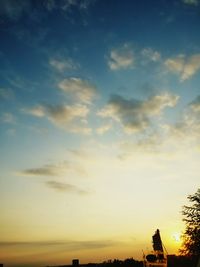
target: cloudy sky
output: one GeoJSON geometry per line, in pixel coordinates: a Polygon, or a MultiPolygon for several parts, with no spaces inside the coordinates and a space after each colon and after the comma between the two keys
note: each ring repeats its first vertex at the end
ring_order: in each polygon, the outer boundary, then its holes
{"type": "Polygon", "coordinates": [[[200,126],[200,0],[156,0],[152,1],[120,0],[0,0],[0,7],[0,165],[1,169],[0,178],[1,211],[0,224],[0,261],[10,266],[32,266],[70,263],[72,258],[79,258],[81,262],[97,262],[115,258],[123,259],[129,257],[142,258],[142,250],[147,251],[151,250],[151,237],[155,230],[159,227],[166,248],[170,254],[177,253],[180,246],[179,236],[184,227],[181,214],[181,207],[187,203],[187,195],[195,192],[199,186],[200,126]]]}

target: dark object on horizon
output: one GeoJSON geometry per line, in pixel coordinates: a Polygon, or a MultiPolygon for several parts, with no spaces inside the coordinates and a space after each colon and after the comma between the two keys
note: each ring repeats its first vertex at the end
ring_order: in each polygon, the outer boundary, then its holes
{"type": "Polygon", "coordinates": [[[199,267],[198,264],[198,258],[188,256],[184,256],[178,255],[180,256],[174,255],[169,255],[167,256],[168,258],[168,267],[199,267]]]}
{"type": "Polygon", "coordinates": [[[157,258],[154,254],[150,254],[146,256],[147,261],[150,262],[154,262],[158,259],[157,258]]]}
{"type": "Polygon", "coordinates": [[[183,239],[184,241],[181,249],[180,250],[181,255],[183,255],[198,258],[198,256],[200,260],[200,188],[199,188],[196,193],[187,197],[190,203],[191,204],[187,206],[183,206],[182,214],[184,217],[183,216],[183,221],[185,222],[186,228],[185,226],[185,231],[183,235],[183,239]]]}
{"type": "Polygon", "coordinates": [[[3,264],[0,264],[0,267],[3,267],[3,264]]]}
{"type": "Polygon", "coordinates": [[[153,247],[154,251],[163,251],[162,243],[159,230],[157,229],[156,233],[154,234],[152,238],[153,240],[153,247]]]}
{"type": "Polygon", "coordinates": [[[72,266],[76,267],[79,266],[79,259],[73,259],[72,262],[72,266]]]}
{"type": "Polygon", "coordinates": [[[162,243],[159,230],[158,228],[155,233],[152,237],[153,243],[153,247],[154,251],[153,254],[148,254],[146,257],[144,253],[143,254],[143,259],[144,257],[143,266],[146,267],[167,267],[167,258],[164,252],[162,243]]]}

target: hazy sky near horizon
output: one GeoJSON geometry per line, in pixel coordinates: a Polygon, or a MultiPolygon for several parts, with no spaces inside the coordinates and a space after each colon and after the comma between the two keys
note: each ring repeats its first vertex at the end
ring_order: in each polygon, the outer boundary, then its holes
{"type": "Polygon", "coordinates": [[[0,261],[10,266],[14,264],[31,266],[70,263],[72,258],[79,258],[81,262],[94,262],[110,259],[132,257],[142,259],[142,250],[151,250],[151,237],[155,230],[159,227],[166,248],[170,254],[177,253],[180,246],[179,236],[184,227],[182,222],[181,209],[187,202],[187,195],[195,193],[199,186],[200,124],[200,0],[158,0],[151,1],[121,0],[0,0],[0,169],[0,212],[0,261]]]}

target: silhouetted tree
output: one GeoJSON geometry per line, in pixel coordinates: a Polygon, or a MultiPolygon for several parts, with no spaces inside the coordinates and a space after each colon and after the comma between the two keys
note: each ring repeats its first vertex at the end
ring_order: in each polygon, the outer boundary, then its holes
{"type": "Polygon", "coordinates": [[[189,206],[183,206],[183,208],[182,213],[184,217],[183,220],[186,224],[184,235],[183,234],[184,240],[183,245],[180,251],[182,255],[193,256],[200,256],[200,187],[194,195],[190,195],[187,197],[191,203],[191,205],[189,206]]]}

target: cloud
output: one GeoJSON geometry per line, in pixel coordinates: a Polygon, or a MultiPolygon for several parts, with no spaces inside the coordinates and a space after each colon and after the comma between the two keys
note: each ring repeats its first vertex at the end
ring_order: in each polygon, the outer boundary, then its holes
{"type": "Polygon", "coordinates": [[[55,69],[60,72],[68,71],[69,70],[73,70],[77,69],[78,66],[71,60],[73,59],[62,60],[51,58],[49,61],[50,66],[51,66],[55,69]]]}
{"type": "Polygon", "coordinates": [[[87,107],[83,105],[75,105],[71,106],[67,105],[48,105],[44,108],[46,108],[47,115],[50,120],[55,123],[58,124],[62,125],[67,124],[77,118],[85,118],[87,115],[89,111],[87,107]]]}
{"type": "Polygon", "coordinates": [[[87,104],[91,103],[91,102],[96,94],[96,87],[93,85],[88,81],[78,78],[70,77],[72,78],[65,79],[61,81],[58,85],[58,86],[63,92],[72,94],[73,95],[79,100],[84,103],[88,103],[87,104]]]}
{"type": "Polygon", "coordinates": [[[67,172],[72,171],[78,173],[78,175],[86,175],[86,173],[85,169],[76,162],[77,163],[74,163],[70,161],[63,161],[63,162],[56,164],[47,164],[43,166],[34,168],[29,168],[22,171],[17,174],[20,175],[25,176],[44,177],[53,177],[62,176],[66,174],[67,172]]]}
{"type": "Polygon", "coordinates": [[[134,140],[124,140],[124,141],[120,143],[120,153],[118,154],[118,158],[121,160],[125,160],[135,153],[138,155],[142,152],[142,154],[145,153],[151,154],[151,153],[155,154],[155,152],[158,156],[158,154],[162,149],[163,141],[164,143],[163,137],[161,133],[155,131],[150,134],[146,135],[143,136],[138,139],[134,140]]]}
{"type": "Polygon", "coordinates": [[[0,9],[0,15],[1,15],[5,16],[11,20],[16,21],[20,19],[23,15],[24,14],[30,13],[31,9],[34,8],[36,12],[40,7],[44,8],[48,11],[58,10],[60,11],[69,13],[70,12],[72,8],[78,9],[80,11],[87,11],[92,4],[94,4],[95,0],[59,0],[61,1],[53,0],[48,0],[42,1],[35,6],[34,1],[28,0],[1,0],[0,9]]]}
{"type": "Polygon", "coordinates": [[[120,243],[115,241],[109,240],[95,240],[77,241],[69,240],[65,241],[54,240],[50,241],[4,241],[0,242],[0,247],[15,247],[22,248],[22,249],[30,247],[31,248],[48,248],[54,248],[57,250],[60,246],[60,249],[64,249],[68,251],[72,251],[90,249],[99,249],[114,246],[119,244],[120,243]]]}
{"type": "Polygon", "coordinates": [[[148,61],[151,61],[156,62],[160,60],[161,56],[159,52],[152,50],[154,49],[148,48],[146,48],[142,50],[141,53],[144,58],[148,61]]]}
{"type": "Polygon", "coordinates": [[[178,56],[174,58],[170,58],[165,61],[164,64],[169,71],[173,73],[178,74],[180,77],[180,81],[184,81],[191,78],[194,75],[200,70],[200,54],[196,54],[186,58],[185,55],[178,55],[178,56]]]}
{"type": "Polygon", "coordinates": [[[105,124],[101,126],[96,129],[97,134],[102,135],[111,129],[112,125],[110,124],[105,124]]]}
{"type": "Polygon", "coordinates": [[[21,172],[20,171],[20,175],[31,176],[60,176],[63,171],[63,166],[49,165],[45,165],[45,166],[37,168],[33,168],[27,169],[21,172]]]}
{"type": "Polygon", "coordinates": [[[87,122],[86,118],[89,112],[89,108],[85,105],[77,104],[75,105],[40,105],[33,108],[27,108],[22,110],[23,112],[39,118],[45,117],[55,125],[65,129],[66,130],[70,132],[88,134],[92,131],[91,130],[88,126],[87,128],[87,122]]]}
{"type": "Polygon", "coordinates": [[[130,141],[126,140],[121,143],[121,148],[122,152],[119,154],[119,158],[123,160],[132,155],[133,153],[142,151],[142,153],[149,153],[167,155],[171,157],[177,155],[178,151],[182,153],[184,150],[191,151],[197,151],[199,154],[200,142],[200,96],[197,96],[192,102],[187,105],[182,113],[180,118],[174,123],[168,124],[161,121],[159,124],[159,129],[154,129],[146,134],[136,138],[130,141]]]}
{"type": "Polygon", "coordinates": [[[189,103],[178,122],[177,122],[173,125],[166,125],[166,128],[170,136],[176,139],[177,138],[182,141],[186,142],[189,141],[190,148],[193,144],[200,144],[199,139],[200,141],[200,96],[198,96],[190,103],[189,103]]]}
{"type": "Polygon", "coordinates": [[[198,0],[182,0],[183,3],[189,5],[198,6],[199,2],[198,0]]]}
{"type": "Polygon", "coordinates": [[[37,106],[33,108],[28,108],[22,109],[22,112],[30,114],[36,117],[44,117],[45,115],[45,107],[40,105],[41,106],[37,106]]]}
{"type": "Polygon", "coordinates": [[[0,15],[6,16],[7,17],[11,20],[15,21],[19,19],[23,14],[29,12],[31,8],[31,1],[27,0],[14,0],[16,1],[10,0],[1,0],[0,9],[0,15]]]}
{"type": "Polygon", "coordinates": [[[13,114],[8,112],[3,113],[0,117],[0,121],[4,123],[7,123],[12,124],[16,122],[16,120],[13,114]]]}
{"type": "Polygon", "coordinates": [[[52,181],[48,181],[47,180],[46,185],[49,187],[59,192],[63,192],[74,193],[78,194],[83,195],[89,194],[89,192],[81,189],[78,187],[74,185],[66,183],[56,181],[50,180],[52,181]]]}
{"type": "Polygon", "coordinates": [[[52,11],[54,9],[60,9],[67,12],[71,10],[72,8],[76,8],[80,10],[88,10],[91,5],[96,1],[94,0],[63,0],[59,1],[53,0],[47,0],[45,1],[45,5],[47,9],[47,10],[52,11]]]}
{"type": "Polygon", "coordinates": [[[0,101],[1,99],[4,100],[8,100],[13,99],[14,95],[14,92],[9,88],[0,88],[0,101]]]}
{"type": "Polygon", "coordinates": [[[178,100],[178,96],[165,93],[166,94],[152,96],[147,99],[143,101],[134,99],[126,99],[119,95],[112,95],[107,105],[103,109],[98,112],[98,115],[105,118],[107,117],[111,118],[116,121],[121,123],[124,127],[124,130],[128,132],[133,132],[142,131],[151,125],[150,118],[152,117],[161,115],[162,110],[168,107],[174,107],[178,100]]]}
{"type": "Polygon", "coordinates": [[[70,131],[71,132],[77,134],[90,135],[92,132],[92,128],[88,127],[84,125],[84,121],[82,124],[83,125],[72,125],[70,131]]]}
{"type": "Polygon", "coordinates": [[[111,50],[110,55],[108,62],[108,65],[111,70],[116,70],[132,68],[134,66],[135,62],[134,54],[132,49],[131,49],[130,45],[126,44],[122,45],[124,46],[111,50]]]}
{"type": "Polygon", "coordinates": [[[88,9],[90,5],[95,1],[92,0],[64,0],[63,3],[62,8],[63,10],[67,10],[74,6],[75,7],[76,7],[81,10],[88,9]]]}
{"type": "Polygon", "coordinates": [[[190,106],[193,111],[200,114],[200,95],[198,96],[197,96],[195,100],[190,103],[190,106]]]}
{"type": "MultiPolygon", "coordinates": [[[[26,169],[17,173],[17,175],[21,176],[32,177],[45,177],[43,178],[50,177],[57,177],[66,176],[66,174],[74,175],[74,173],[82,176],[86,174],[85,169],[80,166],[77,162],[75,163],[64,161],[65,162],[55,165],[57,164],[47,164],[41,167],[36,168],[32,168],[26,169]]],[[[74,185],[67,183],[54,180],[50,180],[45,182],[44,182],[46,186],[55,190],[59,192],[65,192],[74,193],[78,194],[83,195],[89,194],[89,192],[78,187],[74,185]]]]}

